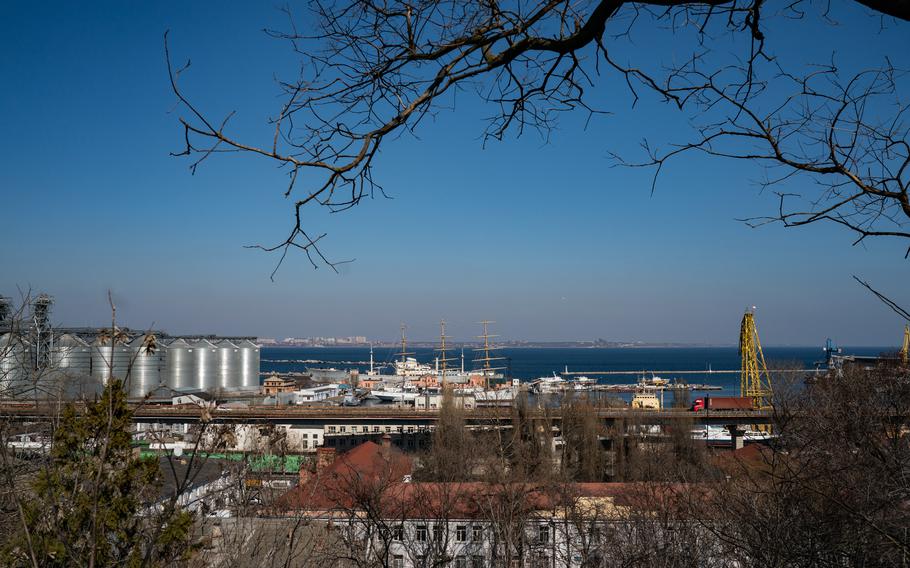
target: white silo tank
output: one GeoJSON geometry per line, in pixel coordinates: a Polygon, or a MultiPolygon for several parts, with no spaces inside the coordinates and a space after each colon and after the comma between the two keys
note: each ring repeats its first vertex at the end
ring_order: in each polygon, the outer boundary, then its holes
{"type": "Polygon", "coordinates": [[[0,398],[18,398],[31,395],[30,371],[32,367],[30,357],[31,350],[29,344],[19,334],[7,333],[0,337],[0,398]]]}
{"type": "Polygon", "coordinates": [[[218,383],[217,360],[217,349],[212,343],[205,339],[201,339],[192,344],[194,366],[195,382],[194,387],[201,390],[210,391],[220,387],[218,383]]]}
{"type": "Polygon", "coordinates": [[[260,350],[258,346],[249,340],[243,340],[237,344],[240,350],[240,366],[241,386],[248,389],[258,389],[260,386],[260,378],[259,374],[260,368],[260,350]]]}
{"type": "Polygon", "coordinates": [[[240,370],[240,366],[241,360],[239,347],[227,339],[219,341],[214,345],[218,348],[217,357],[218,383],[220,387],[229,389],[242,386],[242,380],[240,370]]]}
{"type": "Polygon", "coordinates": [[[55,394],[59,393],[69,397],[78,397],[82,395],[91,395],[100,391],[94,386],[98,383],[91,377],[92,351],[91,346],[79,337],[71,334],[64,334],[55,338],[52,344],[49,360],[49,365],[45,372],[49,389],[55,394]]]}
{"type": "Polygon", "coordinates": [[[119,341],[115,340],[113,346],[110,338],[99,337],[93,344],[91,353],[92,377],[102,385],[106,385],[112,376],[126,383],[129,377],[133,354],[133,349],[119,341]]]}
{"type": "Polygon", "coordinates": [[[166,371],[165,374],[165,384],[174,389],[194,387],[195,383],[194,365],[195,363],[193,350],[189,343],[183,339],[178,338],[167,343],[165,350],[166,371]]]}
{"type": "Polygon", "coordinates": [[[163,346],[159,345],[157,338],[153,335],[143,335],[135,338],[130,344],[133,354],[133,361],[128,390],[129,396],[133,398],[141,398],[157,388],[161,381],[161,372],[164,366],[163,346]]]}

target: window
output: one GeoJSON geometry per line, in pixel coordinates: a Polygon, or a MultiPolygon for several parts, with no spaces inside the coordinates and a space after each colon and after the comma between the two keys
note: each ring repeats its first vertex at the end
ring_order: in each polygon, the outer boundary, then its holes
{"type": "Polygon", "coordinates": [[[545,525],[540,525],[538,528],[538,543],[542,544],[549,542],[550,533],[549,526],[545,525]]]}
{"type": "Polygon", "coordinates": [[[392,528],[392,539],[396,541],[403,541],[403,526],[399,525],[392,528]]]}
{"type": "Polygon", "coordinates": [[[472,540],[478,542],[483,540],[482,532],[482,527],[478,525],[474,525],[472,528],[472,540]]]}
{"type": "Polygon", "coordinates": [[[346,433],[346,426],[340,426],[339,431],[342,433],[346,433]]]}
{"type": "Polygon", "coordinates": [[[368,433],[369,431],[369,427],[367,426],[362,426],[362,432],[364,433],[368,433]]]}
{"type": "Polygon", "coordinates": [[[454,564],[455,568],[468,568],[467,562],[467,558],[463,556],[456,556],[454,564]]]}
{"type": "Polygon", "coordinates": [[[376,433],[380,432],[380,427],[378,426],[373,426],[373,432],[376,433]]]}
{"type": "Polygon", "coordinates": [[[418,525],[416,528],[416,540],[422,542],[427,540],[427,525],[418,525]]]}
{"type": "Polygon", "coordinates": [[[439,542],[443,541],[443,529],[441,525],[433,525],[433,537],[434,541],[439,542]]]}
{"type": "Polygon", "coordinates": [[[479,555],[474,555],[471,559],[471,568],[484,568],[484,557],[479,555]]]}
{"type": "Polygon", "coordinates": [[[456,542],[463,542],[467,540],[467,527],[464,525],[457,525],[456,530],[456,542]]]}
{"type": "Polygon", "coordinates": [[[328,432],[331,433],[336,433],[336,426],[328,426],[328,432]]]}
{"type": "Polygon", "coordinates": [[[414,431],[414,427],[412,426],[408,426],[407,428],[407,432],[409,433],[413,433],[414,431]]]}
{"type": "Polygon", "coordinates": [[[404,568],[404,559],[402,555],[395,555],[394,557],[393,555],[393,560],[392,564],[393,568],[404,568]]]}
{"type": "Polygon", "coordinates": [[[392,427],[390,426],[386,426],[385,428],[385,432],[387,433],[391,433],[392,429],[392,427]]]}
{"type": "Polygon", "coordinates": [[[302,446],[305,450],[306,449],[309,447],[308,442],[309,441],[305,439],[303,440],[302,441],[302,446]]]}

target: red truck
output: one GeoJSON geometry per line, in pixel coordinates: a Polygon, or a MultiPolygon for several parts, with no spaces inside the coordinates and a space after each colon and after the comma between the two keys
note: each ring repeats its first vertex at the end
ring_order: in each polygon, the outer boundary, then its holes
{"type": "Polygon", "coordinates": [[[748,397],[707,397],[703,398],[695,399],[691,411],[713,410],[748,410],[752,409],[752,399],[748,397]]]}

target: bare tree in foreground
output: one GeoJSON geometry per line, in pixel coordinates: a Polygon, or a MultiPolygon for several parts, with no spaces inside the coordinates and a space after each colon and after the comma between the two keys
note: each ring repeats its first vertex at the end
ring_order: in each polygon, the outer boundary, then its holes
{"type": "Polygon", "coordinates": [[[742,566],[898,566],[910,560],[910,544],[907,529],[910,524],[910,439],[907,434],[910,399],[910,376],[907,369],[888,365],[869,371],[854,367],[825,377],[778,400],[775,407],[775,449],[750,447],[734,456],[723,456],[719,464],[727,474],[727,481],[713,486],[709,498],[689,500],[691,518],[717,534],[728,545],[727,556],[742,566]]]}
{"type": "MultiPolygon", "coordinates": [[[[781,190],[779,214],[747,220],[752,226],[776,221],[792,227],[828,220],[856,232],[859,240],[871,235],[910,238],[906,225],[910,217],[908,194],[908,152],[904,74],[889,60],[870,63],[870,70],[843,71],[833,62],[802,61],[799,53],[777,54],[770,38],[787,19],[829,18],[830,5],[802,1],[779,3],[762,0],[647,1],[643,2],[540,0],[510,4],[456,0],[425,2],[353,0],[306,1],[302,19],[288,9],[288,28],[267,33],[288,43],[299,59],[299,74],[278,81],[284,99],[272,116],[269,140],[255,141],[236,137],[231,130],[232,113],[218,118],[209,116],[204,105],[182,90],[178,79],[187,67],[176,68],[167,52],[171,85],[179,103],[185,145],[176,155],[190,158],[192,171],[214,154],[238,152],[260,156],[285,168],[289,179],[284,195],[293,200],[293,220],[286,239],[259,248],[280,253],[281,263],[290,249],[304,250],[312,263],[336,267],[321,251],[322,234],[312,233],[306,214],[316,206],[339,212],[355,206],[364,198],[384,194],[374,170],[380,149],[400,134],[413,132],[427,116],[453,107],[456,93],[482,100],[493,109],[483,135],[490,140],[535,129],[546,137],[561,113],[576,111],[593,115],[602,112],[587,101],[598,76],[615,83],[634,99],[648,95],[680,109],[694,120],[696,136],[691,141],[670,141],[670,150],[646,143],[648,160],[620,162],[661,169],[668,159],[691,150],[771,166],[766,183],[772,185],[802,175],[810,186],[799,194],[781,190]],[[657,30],[670,35],[683,54],[672,62],[647,60],[630,42],[642,30],[657,30]]],[[[908,26],[909,3],[860,1],[869,15],[882,17],[882,26],[908,26]]],[[[843,34],[849,34],[852,22],[845,22],[843,34]]]]}

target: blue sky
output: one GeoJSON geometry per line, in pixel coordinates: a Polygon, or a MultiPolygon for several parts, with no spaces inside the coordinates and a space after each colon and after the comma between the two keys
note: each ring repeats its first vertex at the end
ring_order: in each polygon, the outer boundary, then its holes
{"type": "MultiPolygon", "coordinates": [[[[375,199],[344,215],[314,217],[314,231],[327,231],[326,251],[336,259],[357,258],[338,275],[324,268],[313,271],[304,257],[291,255],[273,283],[268,278],[277,258],[242,246],[283,239],[291,210],[281,195],[286,178],[271,164],[247,156],[214,159],[191,177],[187,162],[169,156],[182,140],[163,56],[163,32],[170,28],[175,60],[193,59],[184,88],[213,115],[237,109],[236,132],[255,140],[269,136],[264,121],[279,104],[272,74],[293,68],[290,49],[260,32],[283,21],[276,9],[255,3],[10,3],[3,6],[0,107],[0,192],[0,294],[17,296],[19,288],[46,291],[56,297],[55,320],[66,325],[97,325],[107,320],[106,293],[112,289],[123,324],[189,333],[203,332],[268,336],[361,335],[392,340],[405,320],[413,337],[432,338],[442,317],[458,339],[475,335],[479,319],[493,319],[501,336],[518,339],[590,339],[735,343],[743,308],[757,304],[760,333],[765,344],[821,344],[826,336],[852,345],[894,345],[903,323],[850,279],[856,273],[908,304],[908,265],[899,242],[875,241],[853,248],[851,235],[833,227],[750,229],[734,219],[773,211],[777,203],[753,184],[762,172],[748,165],[688,156],[672,164],[652,197],[647,172],[610,167],[609,151],[634,152],[643,136],[680,141],[689,133],[686,116],[646,99],[634,109],[615,78],[602,79],[591,94],[613,113],[584,127],[582,116],[565,116],[547,144],[534,135],[483,146],[479,138],[488,109],[460,96],[456,113],[443,113],[422,125],[416,137],[404,137],[385,145],[375,174],[395,199],[375,199]]],[[[848,65],[907,54],[906,26],[878,32],[878,20],[850,11],[838,14],[851,25],[825,26],[812,17],[769,38],[776,51],[825,58],[833,42],[848,65]],[[797,43],[810,35],[819,40],[810,48],[797,43]]],[[[672,37],[635,37],[634,55],[653,62],[672,56],[672,37]]]]}

